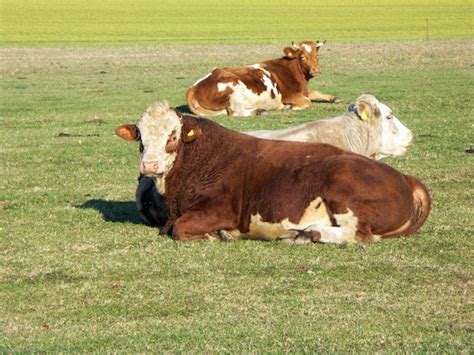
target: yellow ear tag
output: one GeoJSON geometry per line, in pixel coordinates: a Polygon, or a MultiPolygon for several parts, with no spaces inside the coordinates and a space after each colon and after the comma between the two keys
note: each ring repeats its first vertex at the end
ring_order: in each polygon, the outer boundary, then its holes
{"type": "Polygon", "coordinates": [[[191,137],[195,135],[195,133],[193,129],[191,129],[187,134],[188,137],[191,137]]]}
{"type": "Polygon", "coordinates": [[[368,116],[366,112],[364,111],[362,111],[360,115],[362,120],[365,121],[369,120],[368,119],[368,116]]]}

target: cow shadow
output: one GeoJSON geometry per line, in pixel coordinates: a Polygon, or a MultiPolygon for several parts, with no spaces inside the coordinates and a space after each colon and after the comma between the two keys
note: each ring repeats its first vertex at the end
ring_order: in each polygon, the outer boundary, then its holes
{"type": "Polygon", "coordinates": [[[109,222],[128,223],[136,224],[145,225],[138,212],[136,204],[134,201],[114,201],[99,199],[93,199],[87,201],[81,205],[74,206],[77,208],[84,209],[93,209],[101,213],[104,220],[109,222]]]}

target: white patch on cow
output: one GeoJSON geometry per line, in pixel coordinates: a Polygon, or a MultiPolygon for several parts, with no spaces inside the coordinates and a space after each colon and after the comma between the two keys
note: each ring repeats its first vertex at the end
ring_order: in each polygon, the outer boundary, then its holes
{"type": "Polygon", "coordinates": [[[310,52],[311,54],[312,48],[310,45],[306,44],[302,44],[303,47],[309,55],[310,52]]]}
{"type": "Polygon", "coordinates": [[[412,132],[397,119],[392,113],[390,108],[384,104],[377,101],[377,105],[381,113],[381,117],[382,135],[380,151],[376,156],[377,160],[389,155],[400,156],[406,153],[407,147],[411,144],[413,137],[412,132]]]}
{"type": "Polygon", "coordinates": [[[227,88],[232,88],[232,84],[231,82],[229,83],[218,83],[217,86],[218,91],[221,92],[225,90],[227,88]]]}
{"type": "Polygon", "coordinates": [[[280,222],[276,223],[264,222],[260,214],[252,215],[249,227],[249,232],[242,235],[238,230],[228,231],[234,238],[268,240],[273,240],[277,239],[289,231],[312,231],[319,232],[321,236],[320,242],[327,243],[339,243],[355,242],[355,236],[357,228],[357,217],[354,216],[351,210],[344,214],[339,214],[333,215],[338,225],[333,227],[331,221],[326,205],[319,196],[309,204],[299,222],[295,224],[291,222],[287,218],[280,222]]]}
{"type": "Polygon", "coordinates": [[[193,85],[194,86],[195,86],[206,79],[213,74],[211,73],[213,72],[210,73],[203,77],[197,80],[193,85]]]}
{"type": "Polygon", "coordinates": [[[338,226],[337,227],[331,226],[325,226],[315,225],[311,226],[306,230],[316,231],[320,233],[321,237],[319,242],[324,243],[333,243],[335,244],[352,243],[356,242],[355,235],[356,235],[358,219],[349,208],[348,212],[344,214],[334,214],[333,216],[335,219],[338,226]]]}
{"type": "Polygon", "coordinates": [[[223,91],[227,88],[231,88],[233,91],[229,97],[230,110],[234,116],[252,116],[256,110],[277,110],[283,108],[282,98],[281,94],[268,76],[264,75],[263,74],[262,81],[267,89],[259,94],[257,94],[247,88],[245,84],[239,80],[235,86],[232,82],[224,83],[218,83],[217,87],[219,91],[223,91]],[[272,89],[275,97],[272,99],[272,89]]]}
{"type": "Polygon", "coordinates": [[[240,236],[240,238],[248,239],[252,239],[275,240],[287,231],[290,230],[304,230],[309,226],[314,224],[331,225],[331,223],[327,209],[325,204],[319,196],[316,199],[310,202],[298,223],[293,223],[287,218],[280,222],[276,223],[264,222],[260,214],[252,215],[249,227],[249,232],[241,236],[239,231],[232,231],[235,237],[240,236]]]}
{"type": "Polygon", "coordinates": [[[250,65],[249,67],[260,70],[267,76],[270,78],[271,76],[270,72],[264,68],[259,64],[252,64],[254,65],[250,65]]]}
{"type": "Polygon", "coordinates": [[[180,118],[175,111],[170,108],[166,102],[161,102],[150,105],[137,124],[144,149],[141,155],[141,159],[143,163],[158,163],[158,169],[156,172],[156,186],[160,193],[165,194],[164,180],[166,176],[171,169],[176,158],[176,152],[168,153],[164,150],[171,134],[174,130],[179,138],[180,136],[182,123],[180,118]]]}

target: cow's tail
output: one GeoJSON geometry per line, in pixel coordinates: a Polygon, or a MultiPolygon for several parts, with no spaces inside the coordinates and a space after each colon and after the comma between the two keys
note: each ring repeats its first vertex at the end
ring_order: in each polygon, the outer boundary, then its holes
{"type": "Polygon", "coordinates": [[[201,106],[199,102],[196,97],[196,86],[193,86],[188,89],[186,96],[187,104],[190,111],[197,115],[202,116],[213,116],[222,113],[219,111],[215,111],[209,110],[201,106]]]}
{"type": "Polygon", "coordinates": [[[411,176],[408,176],[407,179],[412,187],[414,203],[410,226],[402,234],[406,235],[412,234],[419,230],[426,220],[430,212],[431,206],[431,199],[428,191],[425,185],[415,178],[411,176]]]}

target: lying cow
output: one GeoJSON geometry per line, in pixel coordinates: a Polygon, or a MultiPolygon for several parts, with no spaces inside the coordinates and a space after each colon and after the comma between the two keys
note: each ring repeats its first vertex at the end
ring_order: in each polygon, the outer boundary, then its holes
{"type": "Polygon", "coordinates": [[[190,110],[197,115],[209,116],[226,114],[234,116],[248,116],[270,110],[280,110],[285,108],[302,109],[309,107],[312,100],[317,100],[331,102],[340,102],[341,100],[332,95],[322,94],[316,91],[309,91],[308,82],[311,78],[320,73],[318,58],[319,51],[324,42],[303,41],[299,46],[284,47],[284,57],[267,61],[244,67],[235,67],[216,69],[196,82],[187,92],[187,103],[190,110]]]}
{"type": "MultiPolygon", "coordinates": [[[[163,233],[172,228],[173,239],[184,241],[219,237],[225,239],[245,238],[270,240],[289,238],[296,241],[329,243],[364,242],[414,233],[421,227],[430,212],[430,198],[425,186],[416,178],[402,174],[387,165],[327,144],[266,140],[229,130],[210,120],[180,114],[163,103],[157,103],[150,106],[136,125],[122,125],[116,129],[116,134],[127,140],[138,140],[141,145],[141,173],[155,177],[158,191],[166,197],[170,214],[163,233]]],[[[360,114],[372,119],[373,111],[360,107],[360,114]]]]}
{"type": "Polygon", "coordinates": [[[403,155],[411,143],[413,136],[410,130],[401,123],[393,114],[391,109],[371,95],[361,95],[354,104],[350,105],[348,112],[338,117],[306,123],[296,126],[278,130],[247,131],[246,133],[261,138],[292,141],[328,143],[349,151],[376,159],[380,159],[389,155],[398,156],[403,155]],[[363,113],[366,111],[372,113],[369,115],[363,113]]]}
{"type": "MultiPolygon", "coordinates": [[[[403,155],[412,140],[412,133],[392,113],[391,109],[370,95],[362,95],[357,99],[356,104],[351,105],[348,112],[340,116],[328,119],[306,123],[301,125],[279,130],[267,130],[242,132],[261,138],[294,141],[328,143],[349,151],[373,158],[378,159],[391,155],[396,156],[403,155]],[[360,107],[364,107],[374,113],[370,116],[360,114],[360,107]]],[[[153,179],[141,174],[137,188],[136,197],[137,208],[144,221],[149,225],[162,227],[166,222],[167,211],[165,199],[156,191],[153,179]]]]}

